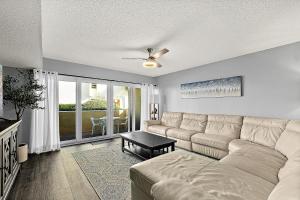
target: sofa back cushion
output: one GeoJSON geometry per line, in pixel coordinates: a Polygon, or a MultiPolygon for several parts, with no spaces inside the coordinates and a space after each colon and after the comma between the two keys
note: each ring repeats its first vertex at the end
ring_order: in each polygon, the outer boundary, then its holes
{"type": "Polygon", "coordinates": [[[300,151],[300,120],[293,120],[289,121],[286,127],[286,128],[279,138],[276,144],[275,149],[279,151],[283,154],[289,158],[291,156],[297,151],[300,151]]]}
{"type": "Polygon", "coordinates": [[[183,119],[181,123],[180,128],[183,129],[195,131],[199,132],[204,133],[207,121],[207,115],[197,114],[188,113],[184,113],[183,115],[183,119]]]}
{"type": "Polygon", "coordinates": [[[240,134],[241,127],[242,125],[242,121],[243,117],[239,116],[231,115],[214,115],[210,114],[212,115],[208,115],[208,119],[207,124],[205,131],[206,134],[210,134],[221,135],[229,137],[235,139],[235,138],[239,138],[240,134]]]}
{"type": "Polygon", "coordinates": [[[180,125],[182,120],[182,113],[176,112],[164,112],[162,116],[161,123],[164,126],[179,128],[180,125]]]}
{"type": "Polygon", "coordinates": [[[267,146],[273,148],[274,148],[277,141],[280,136],[284,130],[286,126],[287,122],[287,120],[277,119],[266,118],[252,117],[244,117],[243,124],[241,132],[241,139],[247,140],[256,143],[267,146]]]}
{"type": "Polygon", "coordinates": [[[274,184],[278,184],[278,174],[279,170],[283,167],[286,162],[286,157],[279,152],[271,148],[256,144],[257,145],[252,145],[246,146],[238,150],[231,153],[227,156],[223,158],[220,162],[237,168],[253,175],[254,175],[274,184]]]}

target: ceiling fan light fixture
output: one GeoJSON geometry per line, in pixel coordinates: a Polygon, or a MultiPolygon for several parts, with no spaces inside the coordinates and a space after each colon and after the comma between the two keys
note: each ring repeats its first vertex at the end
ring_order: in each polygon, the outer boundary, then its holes
{"type": "Polygon", "coordinates": [[[158,63],[154,60],[148,60],[143,63],[143,67],[151,69],[156,68],[158,67],[158,63]]]}
{"type": "Polygon", "coordinates": [[[137,57],[135,58],[121,58],[124,59],[128,59],[139,60],[143,60],[143,67],[145,68],[152,69],[156,68],[160,68],[163,66],[156,60],[159,58],[163,55],[169,52],[169,50],[165,48],[159,51],[154,54],[152,54],[153,50],[152,48],[149,48],[145,50],[147,50],[149,55],[148,56],[150,57],[146,58],[137,57]]]}

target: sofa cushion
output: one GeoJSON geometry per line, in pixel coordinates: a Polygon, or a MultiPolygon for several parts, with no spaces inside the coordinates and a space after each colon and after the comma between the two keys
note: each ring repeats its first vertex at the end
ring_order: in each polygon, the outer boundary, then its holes
{"type": "Polygon", "coordinates": [[[166,136],[166,131],[172,127],[169,127],[161,125],[151,125],[153,126],[149,126],[148,129],[149,132],[154,133],[161,135],[166,136]]]}
{"type": "Polygon", "coordinates": [[[143,124],[143,127],[142,127],[144,131],[148,131],[148,127],[154,125],[160,125],[161,123],[161,121],[159,120],[145,120],[143,124]]]}
{"type": "Polygon", "coordinates": [[[199,174],[195,175],[194,180],[182,180],[174,178],[165,180],[164,178],[159,182],[153,185],[152,192],[154,199],[159,200],[174,200],[178,199],[183,200],[266,200],[275,185],[260,178],[247,173],[234,167],[220,164],[216,164],[203,168],[199,174]]]}
{"type": "Polygon", "coordinates": [[[162,116],[161,123],[161,125],[166,126],[172,127],[179,128],[182,120],[182,113],[176,112],[164,112],[162,116]]]}
{"type": "Polygon", "coordinates": [[[237,139],[233,140],[229,143],[228,149],[229,147],[229,152],[231,153],[235,151],[240,150],[240,149],[248,147],[259,148],[267,150],[272,150],[273,152],[273,149],[269,147],[267,147],[263,145],[258,144],[247,140],[237,139]]]}
{"type": "Polygon", "coordinates": [[[208,115],[208,120],[207,125],[205,131],[206,134],[222,135],[225,136],[232,138],[239,138],[241,128],[242,124],[242,118],[241,116],[227,115],[208,115]]]}
{"type": "Polygon", "coordinates": [[[130,179],[143,191],[150,196],[150,192],[152,185],[158,182],[163,179],[174,178],[191,181],[195,176],[200,173],[201,169],[216,161],[213,159],[190,152],[183,150],[176,150],[176,151],[165,154],[137,164],[130,168],[130,179]]]}
{"type": "Polygon", "coordinates": [[[290,175],[293,175],[296,171],[300,171],[300,150],[296,152],[291,156],[290,157],[283,167],[281,168],[278,175],[279,179],[280,180],[281,180],[290,175]]]}
{"type": "Polygon", "coordinates": [[[188,130],[177,128],[171,128],[167,130],[166,134],[169,138],[170,137],[183,140],[190,141],[191,141],[191,137],[197,132],[195,131],[188,130]]]}
{"type": "Polygon", "coordinates": [[[299,200],[300,198],[300,170],[296,172],[291,176],[289,176],[280,181],[275,187],[269,196],[268,200],[299,200]]]}
{"type": "Polygon", "coordinates": [[[286,128],[279,138],[276,144],[275,149],[279,151],[286,156],[289,157],[295,153],[296,151],[300,151],[300,120],[293,120],[289,121],[286,127],[286,128]]]}
{"type": "Polygon", "coordinates": [[[207,115],[197,114],[188,113],[184,113],[183,115],[183,119],[181,123],[180,128],[188,130],[196,131],[202,133],[206,130],[205,129],[207,121],[207,115]]]}
{"type": "Polygon", "coordinates": [[[209,193],[213,194],[215,200],[224,200],[222,199],[231,200],[259,200],[266,199],[272,190],[275,185],[261,178],[234,167],[218,162],[218,164],[210,165],[202,170],[201,171],[200,175],[197,175],[192,182],[194,186],[202,186],[205,191],[209,191],[209,193]]]}
{"type": "Polygon", "coordinates": [[[286,157],[279,152],[273,149],[266,147],[262,146],[261,148],[256,146],[248,146],[250,147],[245,147],[239,150],[235,151],[222,159],[220,162],[225,164],[230,165],[252,174],[268,181],[276,185],[278,181],[278,173],[280,169],[284,165],[286,161],[286,157]]]}
{"type": "Polygon", "coordinates": [[[277,119],[266,118],[252,117],[244,117],[242,129],[240,138],[246,140],[263,145],[274,148],[277,141],[281,134],[284,130],[287,122],[287,120],[277,119]]]}
{"type": "Polygon", "coordinates": [[[250,145],[256,144],[251,142],[250,141],[238,139],[235,139],[231,141],[228,146],[229,152],[231,153],[238,150],[242,149],[244,147],[248,147],[250,145]]]}
{"type": "Polygon", "coordinates": [[[228,155],[228,151],[226,151],[212,147],[200,144],[195,143],[191,143],[192,149],[193,152],[197,152],[197,153],[211,157],[216,159],[220,159],[228,155]]]}
{"type": "Polygon", "coordinates": [[[229,143],[232,139],[228,137],[220,135],[208,134],[198,133],[194,135],[193,135],[191,140],[193,144],[194,143],[200,144],[216,148],[223,150],[228,151],[228,145],[229,143]]]}
{"type": "Polygon", "coordinates": [[[189,182],[182,180],[173,178],[171,179],[162,180],[152,186],[151,191],[151,193],[155,200],[173,200],[180,199],[185,200],[183,199],[190,200],[208,199],[212,199],[212,198],[208,192],[203,190],[202,188],[194,186],[189,182]],[[177,192],[172,192],[175,191],[177,192]]]}
{"type": "Polygon", "coordinates": [[[176,140],[175,146],[189,151],[192,151],[192,145],[191,141],[182,140],[177,138],[168,137],[168,138],[176,140]]]}

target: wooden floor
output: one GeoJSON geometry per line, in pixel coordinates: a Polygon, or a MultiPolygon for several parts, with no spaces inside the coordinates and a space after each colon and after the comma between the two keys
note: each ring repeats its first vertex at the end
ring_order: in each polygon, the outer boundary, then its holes
{"type": "Polygon", "coordinates": [[[99,198],[71,154],[74,152],[88,150],[121,142],[118,138],[113,140],[95,144],[85,144],[62,148],[60,151],[56,152],[47,153],[39,155],[32,155],[27,162],[23,164],[22,168],[10,193],[8,199],[13,200],[74,200],[72,199],[81,200],[99,200],[99,198]]]}

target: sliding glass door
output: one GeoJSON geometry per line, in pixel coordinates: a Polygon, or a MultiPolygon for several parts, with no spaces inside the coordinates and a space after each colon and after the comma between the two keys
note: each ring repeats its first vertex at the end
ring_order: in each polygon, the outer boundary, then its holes
{"type": "Polygon", "coordinates": [[[93,82],[85,83],[85,82],[81,84],[81,107],[82,113],[81,111],[82,125],[82,138],[87,138],[101,136],[107,136],[107,111],[108,107],[107,98],[107,84],[101,84],[93,82]]]}
{"type": "Polygon", "coordinates": [[[129,124],[129,93],[130,91],[128,86],[125,86],[113,85],[113,134],[123,133],[124,132],[128,132],[129,124]]]}
{"type": "Polygon", "coordinates": [[[59,119],[60,139],[61,141],[76,140],[76,82],[72,81],[59,81],[59,119]]]}
{"type": "Polygon", "coordinates": [[[63,144],[69,144],[81,142],[97,140],[103,138],[109,138],[117,136],[121,133],[140,130],[141,100],[141,89],[139,85],[128,84],[116,82],[82,78],[61,76],[59,83],[59,111],[60,137],[63,144]]]}

